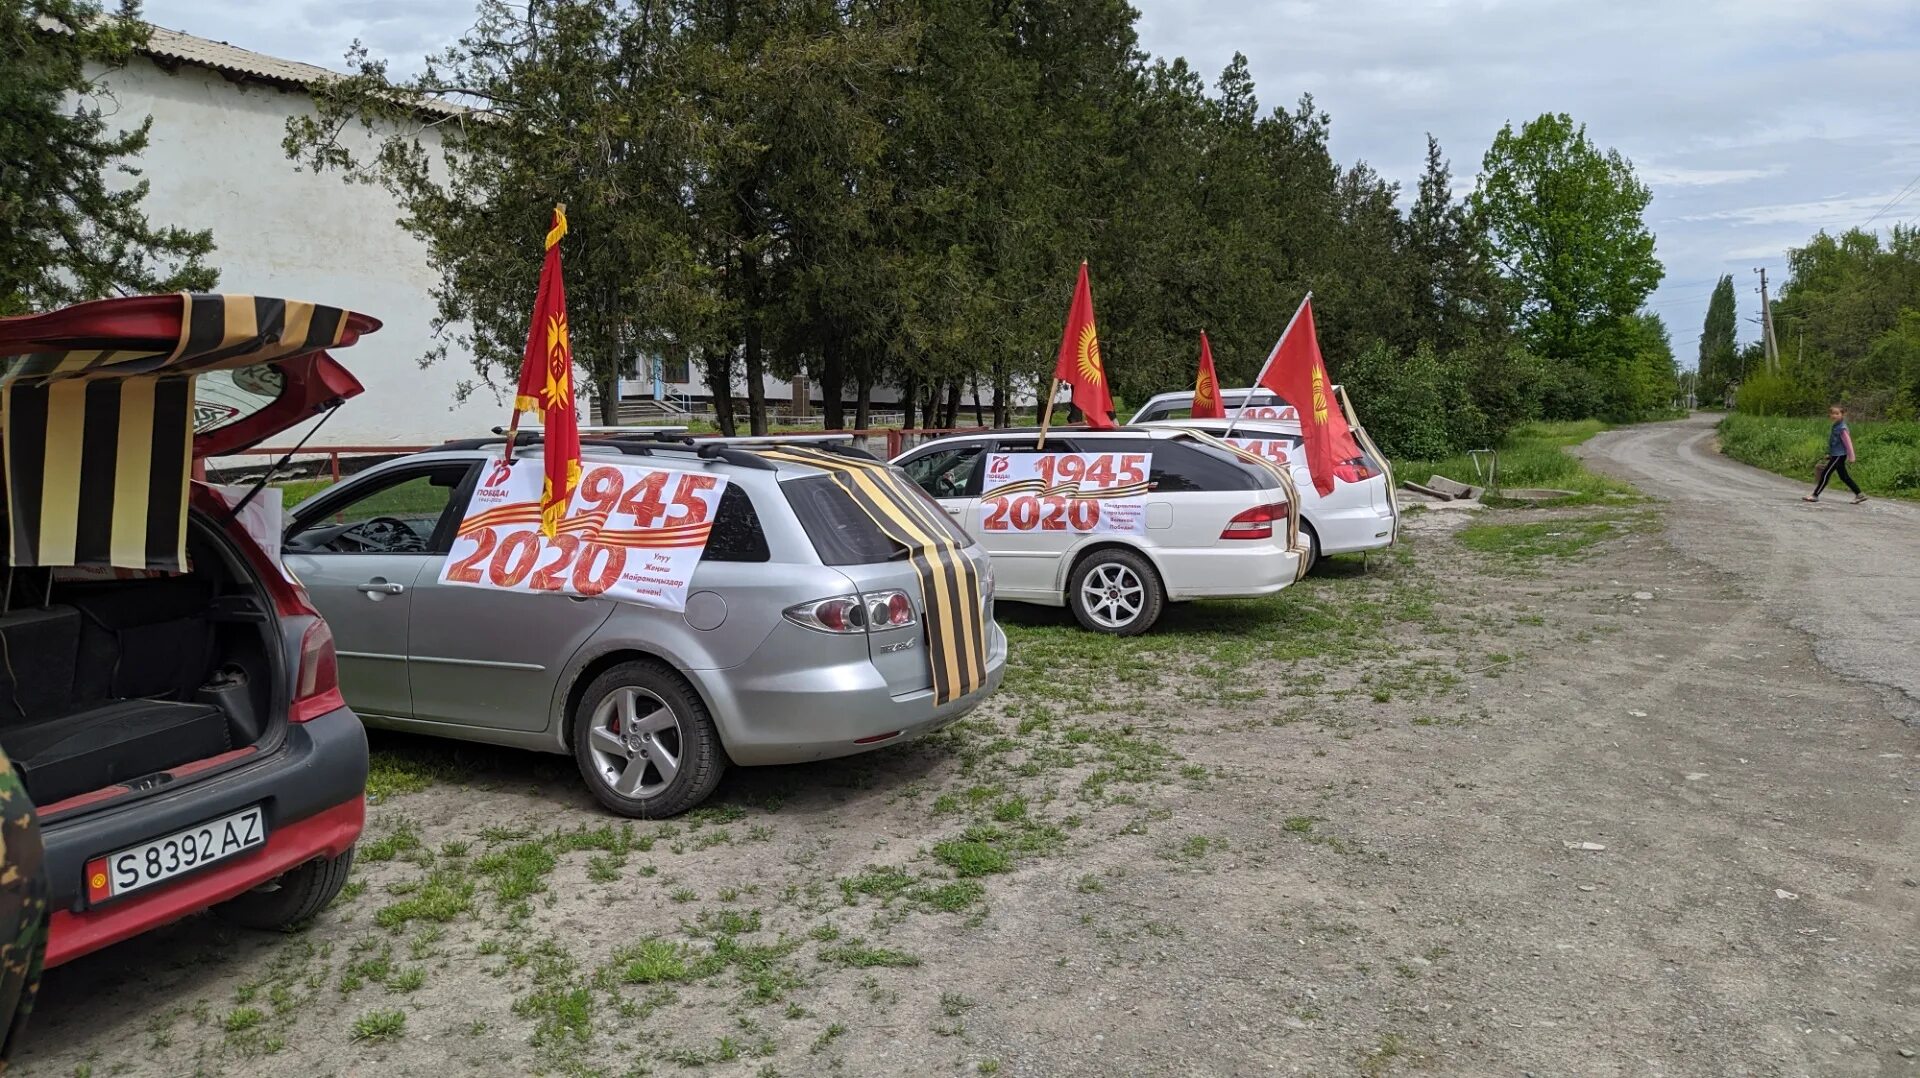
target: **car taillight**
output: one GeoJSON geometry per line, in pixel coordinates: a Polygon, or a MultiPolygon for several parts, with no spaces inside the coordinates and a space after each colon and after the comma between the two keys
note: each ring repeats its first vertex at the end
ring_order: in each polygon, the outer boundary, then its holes
{"type": "Polygon", "coordinates": [[[315,617],[302,636],[294,697],[289,714],[289,721],[302,722],[344,707],[345,703],[338,686],[338,661],[333,636],[325,621],[315,617]]]}
{"type": "Polygon", "coordinates": [[[1336,466],[1334,470],[1336,478],[1349,483],[1361,483],[1379,474],[1363,460],[1354,460],[1336,466]]]}
{"type": "Polygon", "coordinates": [[[1290,505],[1285,501],[1256,506],[1240,513],[1231,519],[1219,537],[1224,540],[1255,540],[1273,538],[1273,523],[1286,521],[1290,505]]]}
{"type": "Polygon", "coordinates": [[[783,612],[787,619],[806,628],[837,634],[852,634],[910,626],[916,623],[916,617],[910,596],[902,590],[884,590],[861,596],[839,596],[802,603],[788,608],[783,612]]]}
{"type": "Polygon", "coordinates": [[[877,630],[906,627],[914,624],[916,620],[911,600],[904,591],[892,590],[866,595],[867,624],[870,630],[877,630]]]}

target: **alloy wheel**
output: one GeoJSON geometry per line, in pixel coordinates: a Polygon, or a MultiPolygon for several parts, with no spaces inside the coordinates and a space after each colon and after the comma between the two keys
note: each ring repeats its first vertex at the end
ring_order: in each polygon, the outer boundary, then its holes
{"type": "Polygon", "coordinates": [[[670,785],[679,771],[683,740],[679,719],[662,699],[646,689],[622,686],[607,694],[595,708],[590,719],[589,748],[595,771],[611,790],[627,798],[645,798],[655,795],[670,785]]]}
{"type": "Polygon", "coordinates": [[[1139,617],[1145,601],[1145,586],[1135,572],[1124,564],[1109,562],[1093,567],[1084,578],[1081,587],[1082,603],[1091,619],[1104,628],[1119,629],[1126,627],[1139,617]]]}

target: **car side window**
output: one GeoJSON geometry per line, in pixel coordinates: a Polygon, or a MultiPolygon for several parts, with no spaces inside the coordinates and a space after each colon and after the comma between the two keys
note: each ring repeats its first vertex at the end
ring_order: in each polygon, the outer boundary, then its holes
{"type": "Polygon", "coordinates": [[[751,496],[738,484],[729,484],[723,492],[713,520],[707,545],[702,555],[702,561],[760,563],[770,561],[770,551],[751,496]]]}
{"type": "Polygon", "coordinates": [[[980,491],[980,465],[984,446],[977,443],[934,450],[906,462],[904,468],[909,478],[934,498],[957,498],[975,495],[980,491]]]}
{"type": "Polygon", "coordinates": [[[1185,492],[1253,489],[1257,485],[1253,477],[1239,464],[1223,456],[1216,458],[1210,450],[1170,439],[1099,439],[1088,443],[1083,452],[1152,453],[1149,480],[1152,491],[1157,494],[1185,492]]]}
{"type": "Polygon", "coordinates": [[[285,540],[286,551],[310,554],[338,554],[445,553],[450,534],[440,525],[455,507],[456,495],[472,470],[470,462],[452,462],[419,469],[397,470],[363,484],[355,484],[298,517],[285,540]]]}

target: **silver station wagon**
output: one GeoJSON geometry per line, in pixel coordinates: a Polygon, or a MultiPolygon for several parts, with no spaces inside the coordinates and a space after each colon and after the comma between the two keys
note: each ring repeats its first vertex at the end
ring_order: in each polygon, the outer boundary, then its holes
{"type": "MultiPolygon", "coordinates": [[[[355,711],[372,726],[572,755],[597,799],[621,815],[659,817],[683,812],[709,796],[727,765],[789,764],[850,755],[908,741],[964,716],[999,686],[1006,658],[1006,638],[992,620],[992,567],[986,554],[899,472],[856,450],[821,439],[792,443],[689,439],[635,434],[585,440],[582,459],[720,474],[728,479],[682,612],[597,598],[519,593],[439,584],[441,570],[484,466],[502,457],[502,438],[466,440],[380,464],[303,502],[291,512],[283,550],[285,565],[303,582],[338,639],[340,686],[355,711]],[[876,492],[952,553],[936,566],[873,513],[876,492]],[[953,650],[937,650],[943,631],[973,649],[953,667],[953,650]],[[930,609],[929,592],[938,592],[946,609],[930,609]]],[[[539,454],[539,436],[520,435],[519,457],[539,454]]]]}

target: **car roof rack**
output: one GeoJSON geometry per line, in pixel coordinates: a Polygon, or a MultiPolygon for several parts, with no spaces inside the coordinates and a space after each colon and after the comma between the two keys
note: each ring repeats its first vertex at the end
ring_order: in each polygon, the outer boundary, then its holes
{"type": "MultiPolygon", "coordinates": [[[[684,435],[674,435],[666,427],[643,434],[635,429],[628,437],[601,435],[582,440],[584,446],[617,448],[623,455],[653,456],[658,452],[690,454],[753,470],[778,471],[777,466],[753,454],[722,445],[707,447],[684,435]]],[[[506,428],[497,428],[494,436],[451,440],[436,448],[443,450],[473,450],[506,444],[506,428]]],[[[539,431],[522,431],[515,436],[515,444],[527,448],[542,446],[543,438],[539,431]]]]}

